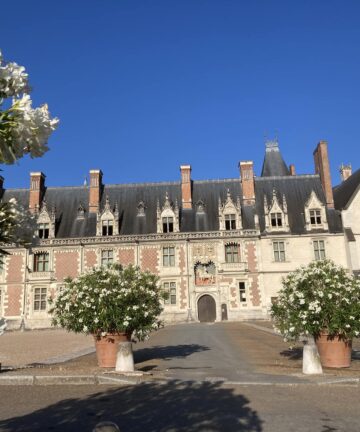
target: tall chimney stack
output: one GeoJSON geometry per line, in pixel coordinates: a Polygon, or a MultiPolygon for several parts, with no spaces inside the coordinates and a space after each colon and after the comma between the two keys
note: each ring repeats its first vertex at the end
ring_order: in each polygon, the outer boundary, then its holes
{"type": "Polygon", "coordinates": [[[255,203],[255,193],[254,178],[253,161],[240,161],[239,164],[241,179],[243,196],[243,200],[245,205],[251,205],[255,203]]]}
{"type": "Polygon", "coordinates": [[[344,181],[348,179],[352,174],[352,168],[351,164],[346,165],[342,164],[340,167],[339,171],[341,176],[342,181],[344,181]]]}
{"type": "Polygon", "coordinates": [[[295,166],[294,164],[290,164],[289,167],[289,171],[291,176],[295,176],[296,174],[295,166]]]}
{"type": "Polygon", "coordinates": [[[320,178],[326,199],[326,203],[329,208],[334,208],[334,203],[332,187],[328,154],[327,141],[320,141],[317,146],[313,154],[314,156],[315,172],[320,175],[320,178]]]}
{"type": "Polygon", "coordinates": [[[103,174],[101,170],[90,170],[90,174],[89,197],[89,211],[90,213],[94,213],[98,212],[99,209],[102,190],[103,185],[102,182],[102,178],[103,174]]]}
{"type": "Polygon", "coordinates": [[[41,172],[30,172],[30,182],[29,205],[29,210],[33,213],[39,210],[46,190],[45,184],[45,180],[46,176],[41,172]]]}
{"type": "Polygon", "coordinates": [[[182,208],[185,209],[191,209],[192,207],[192,200],[191,179],[191,166],[189,165],[182,165],[180,166],[181,176],[181,181],[182,203],[182,208]]]}

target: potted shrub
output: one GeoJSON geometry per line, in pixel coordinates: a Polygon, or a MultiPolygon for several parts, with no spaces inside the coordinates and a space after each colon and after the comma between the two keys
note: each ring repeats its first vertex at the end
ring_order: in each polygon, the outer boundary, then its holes
{"type": "Polygon", "coordinates": [[[276,302],[271,308],[271,313],[275,326],[284,337],[285,342],[298,340],[302,335],[313,336],[318,348],[322,365],[329,367],[350,367],[352,339],[360,335],[360,281],[349,275],[344,268],[336,265],[329,260],[311,262],[308,266],[299,268],[283,279],[283,285],[276,302]]]}
{"type": "Polygon", "coordinates": [[[167,295],[159,288],[157,276],[147,271],[143,272],[137,267],[133,266],[123,267],[118,264],[113,264],[107,267],[94,268],[75,279],[68,278],[64,287],[58,294],[56,298],[49,300],[52,317],[52,324],[77,333],[93,334],[95,341],[99,366],[104,367],[115,367],[118,345],[119,341],[130,341],[132,336],[141,341],[149,336],[150,332],[158,328],[161,323],[158,318],[162,310],[162,300],[167,295]]]}

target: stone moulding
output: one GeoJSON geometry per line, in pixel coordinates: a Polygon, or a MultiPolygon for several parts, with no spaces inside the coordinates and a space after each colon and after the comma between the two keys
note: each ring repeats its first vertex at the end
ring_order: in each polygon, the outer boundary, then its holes
{"type": "Polygon", "coordinates": [[[182,233],[184,232],[175,233],[139,235],[121,235],[113,236],[95,237],[72,238],[50,239],[40,240],[40,246],[77,245],[93,244],[116,243],[124,243],[147,242],[157,241],[180,240],[207,239],[212,238],[216,239],[221,238],[257,237],[260,235],[259,230],[233,230],[229,231],[218,231],[182,233]]]}

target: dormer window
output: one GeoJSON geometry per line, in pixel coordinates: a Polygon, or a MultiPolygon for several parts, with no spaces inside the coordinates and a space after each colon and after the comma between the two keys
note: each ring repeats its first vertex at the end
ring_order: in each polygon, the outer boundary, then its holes
{"type": "Polygon", "coordinates": [[[178,205],[176,200],[175,207],[172,203],[169,198],[168,194],[166,192],[164,205],[160,208],[159,201],[157,204],[157,233],[166,233],[179,232],[179,210],[178,205]]]}
{"type": "Polygon", "coordinates": [[[39,223],[38,226],[38,235],[40,239],[45,239],[49,238],[49,223],[39,223]]]}
{"type": "Polygon", "coordinates": [[[173,217],[163,217],[162,219],[163,233],[169,233],[174,231],[174,226],[173,217]]]}
{"type": "Polygon", "coordinates": [[[97,236],[110,236],[119,234],[119,226],[118,222],[119,218],[119,214],[117,205],[116,203],[115,208],[111,208],[109,199],[107,196],[104,208],[102,212],[98,212],[97,217],[97,236]]]}
{"type": "Polygon", "coordinates": [[[42,239],[55,238],[55,232],[56,212],[54,206],[49,212],[46,201],[44,200],[43,202],[37,218],[37,233],[39,238],[42,239]]]}
{"type": "Polygon", "coordinates": [[[103,220],[102,223],[102,235],[105,236],[112,236],[113,234],[113,221],[112,219],[110,220],[103,220]]]}
{"type": "Polygon", "coordinates": [[[274,227],[281,227],[283,226],[282,219],[282,213],[271,213],[270,216],[271,222],[271,226],[274,227]]]}
{"type": "Polygon", "coordinates": [[[225,230],[235,230],[236,228],[236,215],[234,214],[228,214],[226,215],[225,216],[225,230]]]}
{"type": "Polygon", "coordinates": [[[321,210],[315,209],[317,210],[311,210],[309,211],[310,215],[310,223],[313,227],[314,226],[322,225],[321,214],[321,210]]]}
{"type": "Polygon", "coordinates": [[[308,200],[305,205],[305,226],[307,231],[323,229],[324,230],[328,230],[328,225],[326,217],[326,209],[325,205],[319,199],[314,191],[312,191],[310,196],[308,200]]]}
{"type": "Polygon", "coordinates": [[[267,197],[268,196],[264,195],[264,208],[265,224],[265,228],[267,232],[288,231],[289,229],[287,209],[287,204],[285,195],[282,195],[282,200],[279,199],[275,190],[273,190],[272,196],[272,200],[270,205],[268,205],[267,197]]]}
{"type": "Polygon", "coordinates": [[[241,229],[241,211],[240,200],[238,196],[236,203],[232,200],[231,195],[229,189],[227,190],[226,201],[222,203],[219,197],[219,229],[229,231],[239,229],[241,229]]]}

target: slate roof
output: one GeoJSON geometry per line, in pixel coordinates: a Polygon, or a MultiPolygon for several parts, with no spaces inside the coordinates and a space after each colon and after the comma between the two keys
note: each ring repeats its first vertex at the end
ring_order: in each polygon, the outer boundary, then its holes
{"type": "Polygon", "coordinates": [[[349,178],[333,189],[334,197],[334,204],[336,209],[341,210],[347,207],[350,203],[353,197],[360,185],[360,168],[355,172],[349,178]]]}
{"type": "Polygon", "coordinates": [[[264,160],[262,170],[261,177],[280,176],[286,176],[290,175],[289,169],[285,163],[280,152],[279,147],[277,142],[266,142],[266,148],[264,160]]]}
{"type": "MultiPolygon", "coordinates": [[[[112,208],[117,204],[119,212],[120,230],[120,235],[156,233],[157,202],[162,206],[165,200],[166,192],[173,204],[178,203],[180,212],[180,232],[215,231],[219,228],[218,212],[219,198],[221,202],[225,202],[228,189],[234,202],[240,197],[242,209],[242,220],[244,229],[255,229],[254,214],[258,213],[261,233],[265,230],[264,209],[264,196],[265,194],[269,205],[272,200],[272,192],[275,187],[281,205],[283,195],[286,196],[290,229],[293,234],[305,234],[304,206],[313,189],[320,200],[325,204],[325,199],[318,175],[302,176],[287,176],[255,177],[256,205],[243,205],[242,200],[242,191],[240,179],[192,181],[192,209],[181,209],[181,182],[110,185],[105,185],[103,189],[100,208],[104,207],[107,195],[112,208]],[[141,200],[145,205],[145,216],[137,216],[137,206],[141,200]],[[204,203],[204,212],[197,211],[198,200],[204,203]]],[[[85,186],[78,187],[47,187],[44,197],[49,210],[55,205],[57,223],[56,238],[86,237],[96,235],[96,214],[88,212],[89,187],[85,186]],[[85,215],[83,219],[78,218],[78,208],[81,203],[85,209],[85,215]]],[[[9,189],[4,192],[3,200],[7,201],[13,196],[25,207],[29,205],[29,191],[25,189],[9,189]]],[[[342,232],[340,214],[336,210],[328,209],[327,214],[330,232],[342,232]]]]}
{"type": "MultiPolygon", "coordinates": [[[[275,189],[279,204],[282,206],[283,202],[283,196],[285,196],[288,212],[288,220],[291,233],[296,234],[302,234],[306,233],[305,226],[305,218],[304,214],[305,206],[313,190],[319,199],[324,205],[326,202],[320,179],[318,175],[299,175],[301,176],[265,177],[255,178],[256,207],[256,211],[259,216],[260,230],[262,233],[265,229],[264,204],[264,196],[266,195],[268,206],[272,201],[273,190],[275,189]]],[[[330,232],[342,232],[340,212],[333,209],[327,209],[327,219],[330,232]]]]}

